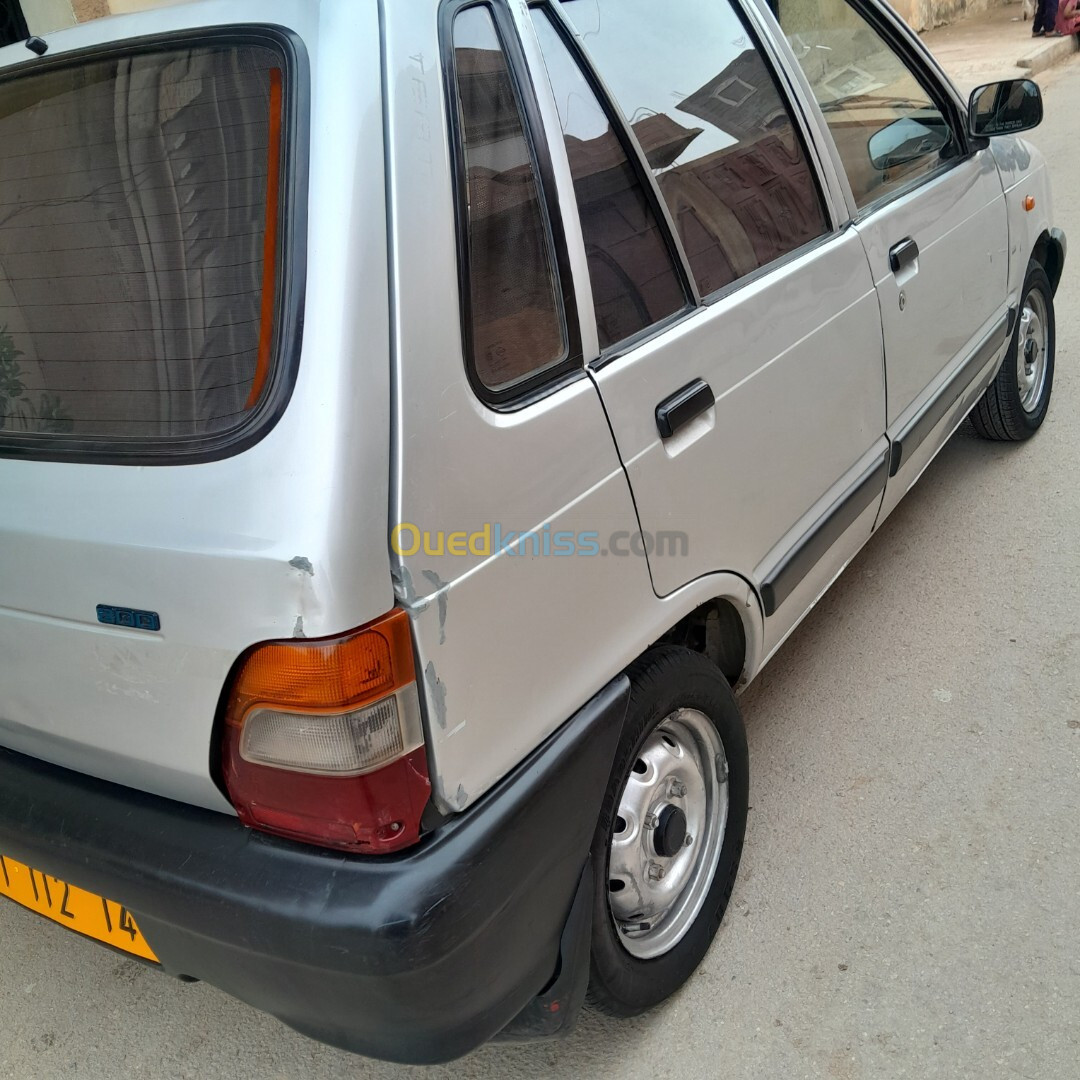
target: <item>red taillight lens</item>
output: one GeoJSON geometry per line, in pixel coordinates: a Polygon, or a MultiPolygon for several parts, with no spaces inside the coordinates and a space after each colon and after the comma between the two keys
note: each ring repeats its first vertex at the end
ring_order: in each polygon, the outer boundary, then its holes
{"type": "Polygon", "coordinates": [[[272,641],[252,649],[241,662],[230,689],[224,722],[223,766],[226,788],[240,818],[250,826],[306,842],[367,853],[396,851],[417,841],[430,790],[408,617],[397,609],[378,621],[336,639],[272,641]]]}

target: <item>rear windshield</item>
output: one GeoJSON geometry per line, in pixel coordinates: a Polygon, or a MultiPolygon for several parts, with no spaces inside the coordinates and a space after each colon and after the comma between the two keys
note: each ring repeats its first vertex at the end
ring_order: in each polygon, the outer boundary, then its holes
{"type": "Polygon", "coordinates": [[[257,415],[273,381],[281,231],[283,56],[271,45],[188,44],[35,71],[0,82],[0,448],[69,447],[106,455],[188,449],[233,434],[257,415]]]}

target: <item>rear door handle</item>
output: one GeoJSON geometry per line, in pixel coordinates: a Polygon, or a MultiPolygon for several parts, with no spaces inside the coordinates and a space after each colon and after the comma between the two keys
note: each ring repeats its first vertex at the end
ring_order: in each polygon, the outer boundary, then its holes
{"type": "Polygon", "coordinates": [[[919,253],[918,245],[910,236],[895,244],[889,251],[889,264],[893,273],[897,274],[917,260],[919,253]]]}
{"type": "Polygon", "coordinates": [[[657,405],[655,412],[656,426],[662,438],[669,438],[682,426],[714,405],[715,401],[713,393],[708,383],[698,378],[674,393],[657,405]]]}

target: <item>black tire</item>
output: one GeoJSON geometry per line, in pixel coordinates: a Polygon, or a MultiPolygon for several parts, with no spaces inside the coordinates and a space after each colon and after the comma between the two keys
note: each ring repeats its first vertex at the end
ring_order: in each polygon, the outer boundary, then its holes
{"type": "Polygon", "coordinates": [[[705,955],[719,927],[732,892],[743,848],[749,791],[749,762],[744,726],[732,692],[720,669],[703,656],[682,647],[662,646],[651,650],[627,669],[632,688],[625,727],[602,806],[592,848],[592,863],[595,880],[591,970],[588,997],[590,1004],[611,1016],[635,1016],[662,1002],[686,982],[705,955]],[[609,902],[608,879],[613,823],[628,777],[648,737],[658,725],[679,708],[696,709],[710,721],[720,738],[728,762],[728,817],[718,863],[701,908],[681,939],[662,955],[644,960],[633,956],[622,943],[609,902]]]}
{"type": "Polygon", "coordinates": [[[996,441],[1022,441],[1031,437],[1043,423],[1049,406],[1053,383],[1055,352],[1055,322],[1052,289],[1044,268],[1033,260],[1029,264],[1022,292],[1022,305],[1026,305],[1033,289],[1041,294],[1046,313],[1047,333],[1046,372],[1041,391],[1030,409],[1024,409],[1017,379],[1018,351],[1020,347],[1021,317],[1017,318],[1012,340],[998,374],[970,414],[971,422],[977,434],[985,439],[996,441]]]}

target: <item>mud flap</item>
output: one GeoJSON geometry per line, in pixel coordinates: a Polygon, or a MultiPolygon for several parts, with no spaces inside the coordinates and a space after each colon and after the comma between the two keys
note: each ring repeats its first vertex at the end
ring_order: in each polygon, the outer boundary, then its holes
{"type": "Polygon", "coordinates": [[[594,884],[590,857],[583,869],[567,921],[561,937],[559,955],[554,975],[548,985],[495,1037],[495,1041],[523,1041],[567,1035],[573,1030],[584,1002],[589,978],[594,884]]]}

